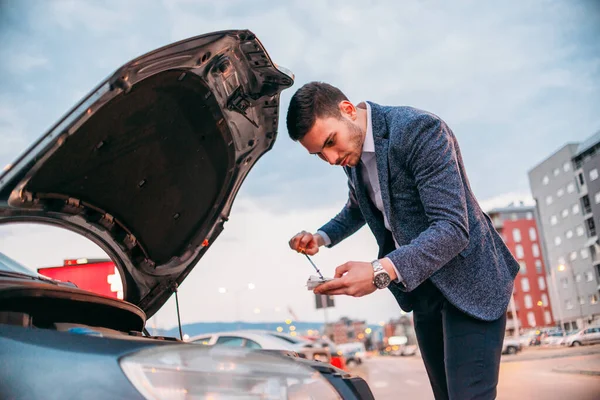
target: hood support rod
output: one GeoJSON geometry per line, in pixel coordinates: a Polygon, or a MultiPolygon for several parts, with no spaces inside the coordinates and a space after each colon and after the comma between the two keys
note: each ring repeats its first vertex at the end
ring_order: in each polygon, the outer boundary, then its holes
{"type": "Polygon", "coordinates": [[[178,325],[180,337],[181,340],[183,340],[182,325],[181,326],[180,314],[180,310],[178,300],[178,286],[176,282],[175,282],[173,287],[174,289],[176,304],[177,317],[178,321],[178,325]]]}

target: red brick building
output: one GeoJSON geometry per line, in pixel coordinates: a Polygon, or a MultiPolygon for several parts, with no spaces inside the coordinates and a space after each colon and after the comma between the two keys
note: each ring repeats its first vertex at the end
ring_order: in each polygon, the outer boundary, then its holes
{"type": "MultiPolygon", "coordinates": [[[[535,207],[511,205],[505,208],[498,208],[488,212],[497,230],[502,236],[508,248],[520,264],[521,268],[515,280],[514,292],[514,301],[520,328],[525,329],[536,327],[553,326],[555,322],[552,317],[551,306],[548,291],[549,291],[545,265],[542,253],[541,241],[535,217],[535,207]]],[[[508,312],[507,331],[514,331],[514,324],[510,306],[508,312]]]]}

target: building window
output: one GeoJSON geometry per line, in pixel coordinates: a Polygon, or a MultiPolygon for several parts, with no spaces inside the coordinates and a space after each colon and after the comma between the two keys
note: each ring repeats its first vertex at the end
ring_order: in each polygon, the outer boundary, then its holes
{"type": "Polygon", "coordinates": [[[555,168],[553,172],[553,173],[555,177],[559,175],[560,171],[559,168],[555,168]]]}
{"type": "Polygon", "coordinates": [[[573,304],[571,300],[566,300],[565,302],[565,306],[567,310],[569,310],[573,309],[573,304]]]}
{"type": "Polygon", "coordinates": [[[531,212],[527,212],[526,215],[526,219],[528,220],[532,220],[533,218],[533,213],[531,212]]]}
{"type": "Polygon", "coordinates": [[[598,204],[600,203],[600,192],[597,192],[594,196],[595,203],[598,204]]]}
{"type": "Polygon", "coordinates": [[[582,281],[582,275],[580,274],[576,274],[575,277],[575,281],[578,283],[582,281]]]}
{"type": "Polygon", "coordinates": [[[567,192],[569,193],[573,193],[575,191],[575,187],[574,182],[573,184],[572,182],[567,185],[567,192]]]}
{"type": "Polygon", "coordinates": [[[549,182],[549,178],[548,176],[544,176],[542,180],[543,185],[547,185],[549,182]]]}
{"type": "Polygon", "coordinates": [[[589,174],[590,180],[593,181],[597,179],[599,175],[598,174],[598,170],[596,169],[594,169],[589,172],[589,174]]]}
{"type": "Polygon", "coordinates": [[[544,307],[548,306],[549,302],[548,304],[548,296],[544,293],[543,292],[541,296],[542,304],[544,307]]]}
{"type": "Polygon", "coordinates": [[[537,233],[535,228],[534,227],[530,227],[529,230],[529,237],[531,241],[533,241],[537,240],[537,233]]]}
{"type": "Polygon", "coordinates": [[[548,326],[552,322],[551,315],[550,311],[547,310],[544,312],[545,322],[548,326]]]}
{"type": "Polygon", "coordinates": [[[564,265],[566,261],[567,260],[563,257],[559,257],[558,260],[558,265],[564,265]]]}
{"type": "Polygon", "coordinates": [[[559,198],[563,196],[565,192],[563,188],[560,188],[557,192],[557,197],[559,198]]]}
{"type": "Polygon", "coordinates": [[[577,297],[578,302],[580,305],[584,305],[585,303],[585,298],[582,296],[578,296],[578,299],[577,297]]]}
{"type": "Polygon", "coordinates": [[[563,288],[566,289],[567,289],[569,285],[568,284],[568,278],[564,277],[566,278],[561,278],[560,281],[562,285],[563,288]]]}
{"type": "Polygon", "coordinates": [[[586,220],[588,231],[588,236],[591,237],[596,236],[595,224],[593,218],[590,218],[586,220]]]}
{"type": "Polygon", "coordinates": [[[520,259],[524,258],[524,251],[522,245],[516,245],[515,248],[516,257],[520,259]]]}
{"type": "Polygon", "coordinates": [[[511,215],[511,219],[512,221],[516,221],[518,218],[517,214],[516,213],[512,213],[511,215]]]}
{"type": "Polygon", "coordinates": [[[580,209],[579,205],[578,204],[574,204],[572,207],[572,214],[576,215],[577,214],[579,213],[580,209]]]}
{"type": "Polygon", "coordinates": [[[551,205],[553,203],[553,199],[552,196],[547,196],[546,199],[546,203],[547,205],[551,205]]]}
{"type": "Polygon", "coordinates": [[[582,259],[587,259],[589,257],[589,253],[588,249],[584,248],[580,250],[580,255],[582,259]]]}
{"type": "Polygon", "coordinates": [[[555,246],[560,246],[562,242],[561,238],[558,235],[556,238],[555,236],[554,242],[555,246]]]}
{"type": "Polygon", "coordinates": [[[530,291],[530,287],[529,283],[528,278],[521,278],[521,287],[523,291],[524,292],[528,292],[530,291]]]}
{"type": "Polygon", "coordinates": [[[538,285],[540,290],[544,290],[546,289],[546,285],[545,278],[543,276],[539,276],[538,279],[538,285]]]}
{"type": "Polygon", "coordinates": [[[522,274],[526,274],[527,270],[526,263],[523,261],[519,261],[520,269],[520,273],[522,274]]]}
{"type": "Polygon", "coordinates": [[[590,304],[597,304],[598,302],[598,296],[597,294],[593,294],[591,295],[590,296],[590,304]]]}
{"type": "Polygon", "coordinates": [[[577,236],[583,236],[585,232],[584,231],[583,225],[582,227],[581,225],[576,227],[576,232],[577,236]]]}
{"type": "Polygon", "coordinates": [[[530,309],[534,306],[533,305],[532,299],[530,295],[525,295],[524,298],[525,307],[528,309],[530,309]]]}
{"type": "Polygon", "coordinates": [[[568,162],[565,162],[563,166],[563,170],[566,172],[570,171],[571,167],[571,163],[567,161],[568,162]]]}
{"type": "Polygon", "coordinates": [[[592,212],[590,202],[588,195],[584,195],[581,199],[581,200],[583,204],[584,211],[584,215],[592,212]]]}
{"type": "Polygon", "coordinates": [[[542,261],[538,259],[536,260],[535,261],[536,272],[539,274],[541,274],[543,272],[542,269],[542,261]]]}
{"type": "Polygon", "coordinates": [[[588,272],[585,272],[586,281],[588,282],[592,282],[594,280],[594,276],[592,272],[590,271],[586,271],[588,272]]]}
{"type": "Polygon", "coordinates": [[[580,186],[585,186],[585,183],[583,178],[583,174],[581,172],[579,175],[578,173],[578,178],[580,186]]]}
{"type": "Polygon", "coordinates": [[[551,225],[555,226],[558,222],[558,220],[556,216],[554,214],[553,216],[551,216],[550,221],[551,225]]]}
{"type": "Polygon", "coordinates": [[[562,210],[561,214],[562,218],[567,218],[569,214],[569,212],[568,208],[566,208],[562,210]]]}
{"type": "Polygon", "coordinates": [[[573,232],[572,230],[568,230],[565,235],[567,239],[571,239],[573,236],[573,232]]]}
{"type": "Polygon", "coordinates": [[[517,243],[521,242],[521,234],[520,230],[515,228],[514,230],[513,228],[513,238],[514,242],[518,242],[517,243]]]}
{"type": "Polygon", "coordinates": [[[538,244],[534,243],[532,246],[532,253],[534,257],[539,257],[540,255],[539,247],[538,244]]]}
{"type": "Polygon", "coordinates": [[[570,257],[569,257],[571,261],[575,261],[577,258],[577,253],[578,252],[574,251],[570,253],[570,257]]]}
{"type": "Polygon", "coordinates": [[[527,317],[528,323],[531,327],[535,327],[536,325],[536,321],[535,316],[533,312],[528,312],[527,317]]]}

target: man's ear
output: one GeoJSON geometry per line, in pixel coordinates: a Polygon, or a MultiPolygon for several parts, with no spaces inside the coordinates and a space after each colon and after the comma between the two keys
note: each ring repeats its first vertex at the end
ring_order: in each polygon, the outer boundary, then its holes
{"type": "Polygon", "coordinates": [[[343,101],[339,103],[339,108],[342,115],[342,116],[346,116],[348,118],[353,121],[356,119],[357,115],[356,107],[349,101],[347,100],[343,100],[343,101]]]}

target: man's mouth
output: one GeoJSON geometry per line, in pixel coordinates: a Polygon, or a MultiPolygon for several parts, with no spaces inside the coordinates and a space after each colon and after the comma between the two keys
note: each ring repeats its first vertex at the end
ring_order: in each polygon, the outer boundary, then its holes
{"type": "Polygon", "coordinates": [[[343,167],[345,167],[348,163],[349,155],[347,155],[340,163],[339,165],[343,167]]]}

